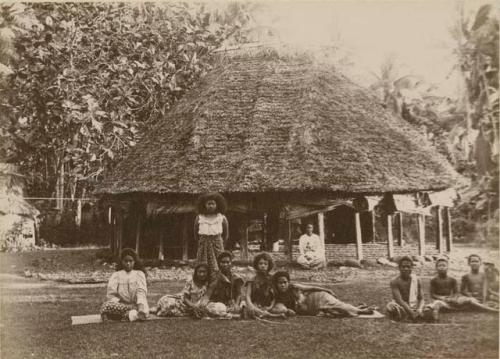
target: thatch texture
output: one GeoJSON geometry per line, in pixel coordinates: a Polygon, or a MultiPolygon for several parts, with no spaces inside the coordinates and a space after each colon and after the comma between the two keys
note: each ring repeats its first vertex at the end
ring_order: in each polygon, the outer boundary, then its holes
{"type": "Polygon", "coordinates": [[[230,61],[221,64],[205,77],[198,87],[179,101],[165,119],[134,148],[97,190],[96,192],[114,194],[136,192],[163,193],[199,193],[209,191],[232,192],[306,191],[313,190],[349,193],[407,192],[448,188],[453,182],[454,173],[446,162],[432,150],[418,133],[384,109],[376,98],[329,67],[320,66],[305,58],[283,58],[272,54],[267,56],[233,57],[230,61]]]}

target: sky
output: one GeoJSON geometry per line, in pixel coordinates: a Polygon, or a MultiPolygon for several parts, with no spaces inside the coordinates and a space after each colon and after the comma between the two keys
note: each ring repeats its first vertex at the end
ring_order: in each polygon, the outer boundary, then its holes
{"type": "MultiPolygon", "coordinates": [[[[455,45],[450,34],[450,29],[458,15],[457,7],[458,1],[441,0],[357,1],[275,1],[263,4],[255,14],[256,21],[261,25],[268,26],[278,33],[280,41],[299,48],[336,43],[341,45],[355,64],[347,75],[364,84],[374,80],[370,72],[379,72],[381,63],[390,55],[394,58],[400,70],[400,75],[417,75],[423,78],[426,82],[439,83],[442,94],[451,96],[459,85],[457,75],[450,74],[454,64],[454,58],[451,51],[455,45]]],[[[473,14],[479,6],[488,1],[476,0],[465,1],[465,12],[473,14]]]]}

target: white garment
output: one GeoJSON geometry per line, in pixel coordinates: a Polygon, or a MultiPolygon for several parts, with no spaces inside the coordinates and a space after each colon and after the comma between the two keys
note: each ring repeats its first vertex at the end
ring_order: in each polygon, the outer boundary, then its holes
{"type": "Polygon", "coordinates": [[[416,309],[418,304],[418,277],[414,274],[411,275],[411,280],[410,285],[408,302],[409,306],[413,309],[416,309]]]}
{"type": "Polygon", "coordinates": [[[144,305],[144,310],[147,314],[149,312],[147,298],[147,285],[145,275],[142,271],[134,270],[129,271],[121,270],[112,274],[109,280],[107,288],[107,301],[120,302],[128,304],[140,304],[144,305]]]}
{"type": "Polygon", "coordinates": [[[312,235],[304,234],[299,238],[299,251],[301,255],[305,255],[312,258],[325,259],[325,252],[323,244],[321,238],[317,235],[313,233],[312,235]]]}
{"type": "Polygon", "coordinates": [[[203,235],[218,235],[223,233],[223,228],[222,224],[225,217],[219,213],[214,217],[208,217],[204,215],[200,214],[198,217],[198,223],[199,225],[198,234],[203,235]]]}

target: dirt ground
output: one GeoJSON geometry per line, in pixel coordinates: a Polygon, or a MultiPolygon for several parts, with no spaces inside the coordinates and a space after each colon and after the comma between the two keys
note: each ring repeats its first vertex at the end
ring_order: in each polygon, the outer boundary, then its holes
{"type": "MultiPolygon", "coordinates": [[[[443,313],[439,324],[418,325],[393,322],[386,318],[373,320],[354,319],[296,318],[277,322],[193,320],[189,319],[171,319],[141,323],[112,323],[71,326],[70,316],[97,313],[105,293],[105,282],[90,284],[60,282],[23,277],[27,271],[66,280],[61,276],[64,272],[80,278],[90,275],[97,279],[107,277],[113,269],[96,262],[95,250],[61,250],[21,253],[1,253],[0,258],[0,282],[1,300],[0,341],[2,358],[181,358],[365,358],[498,358],[498,316],[490,313],[443,313]]],[[[390,298],[388,282],[397,272],[395,268],[379,266],[365,269],[341,267],[319,272],[292,270],[292,278],[304,282],[319,282],[333,289],[342,300],[356,304],[362,302],[383,307],[390,298]]],[[[152,270],[148,296],[151,306],[165,293],[175,293],[183,287],[183,278],[190,275],[190,269],[177,269],[152,270]]],[[[498,263],[498,252],[482,248],[456,247],[451,259],[451,274],[457,278],[467,271],[465,257],[473,252],[498,263]]],[[[429,279],[433,272],[433,262],[414,269],[422,276],[427,296],[429,279]]],[[[244,274],[252,273],[247,267],[236,269],[244,274]]]]}

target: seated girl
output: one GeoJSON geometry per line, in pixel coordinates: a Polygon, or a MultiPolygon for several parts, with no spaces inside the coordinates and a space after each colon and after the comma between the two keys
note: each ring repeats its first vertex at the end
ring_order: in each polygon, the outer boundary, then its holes
{"type": "Polygon", "coordinates": [[[273,287],[272,279],[269,273],[272,269],[274,265],[272,258],[268,253],[261,253],[254,257],[253,266],[256,271],[256,275],[246,283],[246,293],[243,311],[243,318],[285,317],[284,313],[270,313],[269,310],[275,305],[275,290],[273,287]]]}
{"type": "Polygon", "coordinates": [[[149,309],[147,299],[147,285],[145,272],[134,250],[127,248],[121,252],[120,259],[117,270],[110,278],[107,287],[107,301],[102,305],[100,313],[103,320],[127,320],[131,321],[148,319],[149,309]]]}
{"type": "Polygon", "coordinates": [[[271,310],[272,313],[285,313],[288,315],[292,315],[296,313],[300,315],[317,315],[321,313],[341,317],[354,317],[363,314],[372,314],[374,309],[364,306],[356,307],[347,303],[345,303],[337,299],[332,291],[322,287],[301,285],[290,282],[290,277],[288,272],[280,271],[274,274],[273,279],[276,289],[276,304],[271,310]]]}
{"type": "Polygon", "coordinates": [[[203,312],[199,306],[199,302],[206,292],[208,283],[208,265],[205,263],[199,263],[194,269],[192,279],[187,282],[182,292],[176,295],[164,295],[158,302],[156,312],[157,316],[179,316],[177,317],[192,315],[199,317],[203,316],[203,312]]]}

